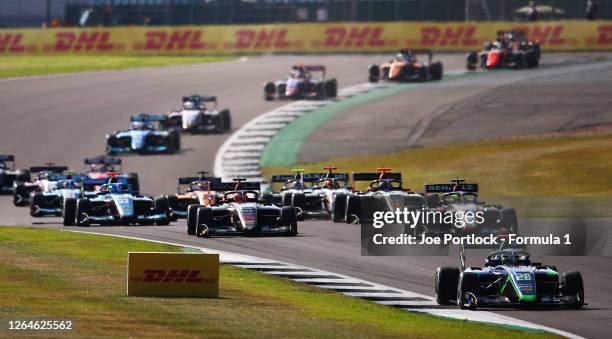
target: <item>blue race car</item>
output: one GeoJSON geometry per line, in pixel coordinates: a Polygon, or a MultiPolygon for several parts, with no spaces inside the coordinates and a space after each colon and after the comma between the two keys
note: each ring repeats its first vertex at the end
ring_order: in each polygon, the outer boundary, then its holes
{"type": "MultiPolygon", "coordinates": [[[[163,197],[154,200],[146,196],[133,194],[131,185],[114,178],[108,183],[101,185],[94,196],[65,200],[63,219],[64,225],[88,226],[92,224],[107,225],[131,225],[135,224],[142,225],[168,225],[170,221],[170,211],[167,198],[163,197]]],[[[97,179],[87,179],[92,181],[97,179]]]]}
{"type": "Polygon", "coordinates": [[[106,153],[109,155],[124,153],[137,153],[141,154],[152,153],[166,153],[171,154],[180,151],[180,132],[176,129],[168,129],[168,117],[161,115],[151,115],[143,113],[131,117],[131,123],[128,130],[118,131],[113,134],[106,135],[106,153]]]}
{"type": "Polygon", "coordinates": [[[461,309],[474,309],[478,307],[509,306],[525,307],[530,306],[561,306],[578,309],[584,305],[584,291],[583,282],[580,272],[576,271],[568,272],[559,275],[555,266],[531,262],[529,253],[519,249],[503,249],[503,243],[500,249],[492,252],[487,256],[484,267],[466,267],[465,258],[462,247],[460,253],[462,268],[461,272],[457,267],[439,267],[436,272],[435,281],[436,300],[439,305],[448,305],[454,300],[461,309]]]}
{"type": "Polygon", "coordinates": [[[0,155],[0,194],[12,194],[15,186],[19,183],[28,182],[30,181],[30,172],[27,170],[15,170],[15,159],[14,155],[0,155]]]}

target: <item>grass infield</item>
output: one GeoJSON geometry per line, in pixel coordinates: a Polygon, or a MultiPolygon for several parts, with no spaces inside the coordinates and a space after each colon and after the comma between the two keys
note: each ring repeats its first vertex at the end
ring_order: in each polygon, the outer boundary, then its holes
{"type": "MultiPolygon", "coordinates": [[[[337,293],[242,269],[222,265],[220,275],[220,299],[158,298],[127,297],[125,283],[127,251],[182,251],[179,247],[125,239],[44,229],[0,227],[0,319],[7,320],[25,318],[48,319],[72,319],[75,323],[73,332],[44,332],[43,336],[84,336],[141,337],[145,336],[166,337],[244,338],[279,337],[353,338],[364,337],[448,338],[457,337],[500,338],[520,337],[539,338],[554,336],[543,332],[527,332],[464,321],[451,320],[415,313],[411,313],[349,297],[337,293]]],[[[0,335],[7,327],[3,323],[0,335]]]]}
{"type": "Polygon", "coordinates": [[[0,78],[48,75],[53,74],[105,70],[150,67],[167,66],[221,61],[230,60],[234,58],[229,56],[147,56],[125,55],[99,55],[36,55],[0,56],[0,78]]]}

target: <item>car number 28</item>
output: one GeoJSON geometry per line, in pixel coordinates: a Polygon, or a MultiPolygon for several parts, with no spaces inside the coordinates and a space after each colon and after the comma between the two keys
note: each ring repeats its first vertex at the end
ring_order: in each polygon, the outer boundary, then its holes
{"type": "Polygon", "coordinates": [[[532,280],[531,274],[527,272],[518,272],[514,274],[517,281],[528,281],[532,280]]]}

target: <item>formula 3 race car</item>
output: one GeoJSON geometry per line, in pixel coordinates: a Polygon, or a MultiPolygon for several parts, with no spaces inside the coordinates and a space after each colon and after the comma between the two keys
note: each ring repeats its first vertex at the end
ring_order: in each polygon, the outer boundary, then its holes
{"type": "Polygon", "coordinates": [[[77,199],[82,196],[84,191],[81,184],[86,177],[82,175],[64,175],[52,174],[47,177],[48,183],[44,188],[40,188],[32,192],[30,198],[30,215],[33,217],[56,216],[61,216],[65,199],[77,199]]]}
{"type": "Polygon", "coordinates": [[[401,173],[392,173],[390,168],[378,168],[376,173],[353,173],[352,178],[354,183],[362,181],[369,181],[368,189],[364,191],[355,191],[349,194],[336,194],[333,205],[334,216],[333,218],[334,222],[359,223],[370,223],[374,212],[379,211],[392,211],[405,208],[409,211],[419,209],[423,207],[425,203],[425,199],[422,195],[403,188],[401,177],[401,173]]]}
{"type": "Polygon", "coordinates": [[[121,166],[123,161],[119,158],[114,158],[102,155],[92,158],[86,158],[83,163],[88,167],[86,171],[89,178],[94,179],[103,179],[105,180],[112,177],[120,177],[125,178],[132,187],[133,193],[138,194],[140,190],[138,173],[133,173],[123,172],[121,166]]]}
{"type": "Polygon", "coordinates": [[[64,207],[63,220],[64,225],[90,226],[91,224],[108,225],[132,225],[136,224],[141,225],[168,225],[170,221],[170,212],[167,199],[155,199],[155,201],[149,197],[134,194],[130,185],[117,179],[111,178],[110,183],[102,184],[94,196],[87,196],[77,199],[65,199],[64,207]]]}
{"type": "Polygon", "coordinates": [[[38,191],[49,191],[51,186],[53,185],[53,175],[63,175],[64,172],[68,170],[68,166],[57,166],[54,164],[49,162],[42,166],[31,166],[29,172],[35,175],[35,178],[31,181],[16,183],[13,194],[13,204],[16,206],[26,206],[30,205],[31,193],[38,191]]]}
{"type": "Polygon", "coordinates": [[[540,44],[527,39],[522,31],[498,31],[498,37],[496,42],[486,42],[482,51],[478,52],[474,51],[467,54],[466,67],[469,70],[476,70],[479,66],[483,69],[514,69],[533,68],[538,67],[541,57],[540,44]]]}
{"type": "MultiPolygon", "coordinates": [[[[220,182],[222,178],[206,176],[208,172],[201,171],[199,177],[184,177],[178,178],[177,193],[166,196],[168,200],[170,208],[172,212],[172,220],[176,220],[180,218],[188,218],[190,208],[195,208],[199,206],[207,206],[216,204],[218,200],[222,198],[221,194],[210,190],[210,182],[220,182]]],[[[195,213],[193,213],[191,218],[193,231],[189,234],[195,234],[195,213]]]]}
{"type": "Polygon", "coordinates": [[[579,271],[567,272],[559,275],[555,266],[531,262],[529,253],[523,250],[515,249],[503,249],[503,242],[501,247],[487,256],[484,267],[466,267],[465,258],[462,247],[460,252],[461,264],[461,270],[456,267],[440,267],[436,270],[435,279],[435,288],[437,304],[447,305],[455,301],[461,309],[475,309],[479,307],[512,306],[520,307],[535,306],[564,306],[570,308],[581,308],[585,303],[585,297],[582,277],[579,271]]]}
{"type": "Polygon", "coordinates": [[[0,155],[0,194],[12,194],[14,191],[14,187],[20,183],[29,182],[31,179],[29,170],[21,169],[15,169],[15,159],[14,155],[0,155]]]}
{"type": "Polygon", "coordinates": [[[296,208],[299,220],[328,218],[332,217],[334,197],[338,194],[348,194],[351,192],[348,173],[334,173],[335,167],[329,166],[324,168],[328,173],[304,173],[304,169],[293,169],[295,175],[276,175],[272,176],[272,183],[283,183],[282,191],[275,193],[267,193],[263,195],[263,201],[269,203],[273,203],[279,206],[291,206],[296,208]]]}
{"type": "Polygon", "coordinates": [[[326,68],[322,65],[293,65],[289,73],[289,77],[275,82],[267,82],[264,86],[264,100],[285,99],[307,99],[322,100],[337,97],[338,89],[338,81],[334,78],[330,79],[326,79],[326,68]],[[314,78],[311,72],[321,72],[321,78],[314,78]]]}
{"type": "Polygon", "coordinates": [[[430,50],[418,50],[402,49],[392,60],[379,66],[380,65],[373,64],[368,67],[368,78],[370,82],[377,82],[380,80],[404,82],[422,82],[434,80],[441,80],[443,77],[443,66],[441,62],[432,62],[433,54],[430,50]],[[418,62],[417,58],[417,54],[423,54],[427,55],[427,63],[418,62]]]}
{"type": "Polygon", "coordinates": [[[223,133],[231,130],[231,117],[229,109],[217,109],[217,98],[214,96],[190,95],[182,98],[183,103],[181,109],[169,112],[169,122],[170,126],[174,126],[179,128],[183,131],[191,133],[201,133],[208,132],[223,133]],[[208,108],[205,103],[214,103],[214,108],[208,108]]]}
{"type": "Polygon", "coordinates": [[[118,131],[113,134],[106,135],[106,153],[109,155],[124,153],[137,153],[141,154],[160,153],[172,154],[180,151],[181,147],[180,142],[180,134],[178,130],[168,128],[168,117],[160,115],[151,115],[143,113],[131,117],[131,123],[128,130],[118,131]]]}
{"type": "Polygon", "coordinates": [[[504,208],[500,205],[490,204],[478,200],[478,183],[467,183],[462,179],[453,179],[450,184],[431,184],[425,185],[426,203],[426,211],[437,212],[441,216],[448,212],[455,214],[471,212],[473,216],[480,211],[482,219],[473,217],[466,221],[445,223],[441,218],[434,218],[428,223],[419,226],[415,233],[445,233],[468,234],[472,233],[497,235],[513,233],[518,234],[519,229],[516,211],[511,208],[504,208]]]}
{"type": "Polygon", "coordinates": [[[211,183],[211,187],[216,191],[224,191],[223,204],[215,206],[202,206],[197,209],[196,235],[200,237],[208,237],[212,235],[230,234],[251,235],[282,235],[295,236],[298,232],[297,214],[296,209],[290,206],[279,207],[271,204],[262,204],[259,200],[260,184],[255,182],[244,182],[244,179],[234,179],[234,183],[225,182],[211,183]]]}

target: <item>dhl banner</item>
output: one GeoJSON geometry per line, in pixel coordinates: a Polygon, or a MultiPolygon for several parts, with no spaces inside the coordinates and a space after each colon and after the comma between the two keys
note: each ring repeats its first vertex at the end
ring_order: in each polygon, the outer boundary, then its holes
{"type": "Polygon", "coordinates": [[[552,21],[531,23],[509,22],[454,22],[444,23],[422,22],[362,23],[323,23],[223,26],[130,27],[96,28],[0,29],[0,54],[39,53],[113,53],[136,54],[235,54],[268,53],[373,52],[394,51],[401,48],[430,49],[437,51],[467,51],[479,49],[485,41],[495,40],[497,30],[523,30],[529,38],[539,41],[544,51],[555,51],[612,50],[612,21],[552,21]]]}
{"type": "Polygon", "coordinates": [[[189,253],[136,252],[129,252],[128,259],[127,293],[131,296],[182,297],[218,297],[219,289],[219,254],[189,253]]]}

